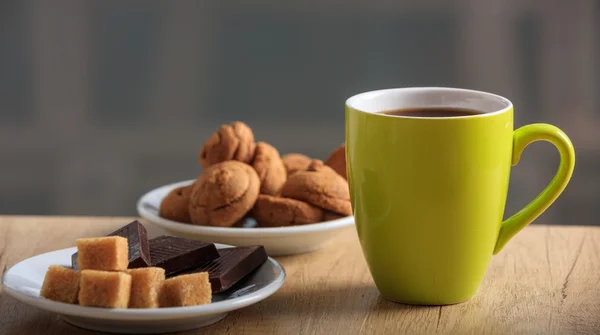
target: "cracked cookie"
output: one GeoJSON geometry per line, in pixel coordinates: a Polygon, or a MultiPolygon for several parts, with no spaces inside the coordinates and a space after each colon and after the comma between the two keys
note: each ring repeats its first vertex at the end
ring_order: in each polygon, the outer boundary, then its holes
{"type": "Polygon", "coordinates": [[[331,173],[325,169],[320,171],[299,171],[289,177],[281,191],[281,196],[298,200],[304,201],[315,206],[343,215],[351,215],[352,213],[348,184],[346,180],[336,173],[331,173]]]}
{"type": "Polygon", "coordinates": [[[284,198],[260,194],[251,212],[253,218],[257,221],[259,226],[264,227],[273,227],[308,224],[320,222],[323,220],[324,211],[320,208],[311,205],[305,202],[288,198],[284,198]]]}
{"type": "Polygon", "coordinates": [[[265,142],[260,142],[256,144],[255,155],[252,165],[259,177],[261,183],[260,190],[260,194],[277,195],[287,178],[287,173],[284,165],[276,148],[265,142]]]}
{"type": "Polygon", "coordinates": [[[212,165],[225,161],[234,160],[246,163],[250,163],[254,155],[255,147],[253,131],[247,125],[242,122],[237,121],[227,125],[221,125],[219,129],[209,137],[202,147],[198,159],[201,166],[205,169],[212,165]]]}
{"type": "Polygon", "coordinates": [[[305,155],[297,153],[292,153],[283,155],[282,160],[287,172],[288,177],[298,171],[305,171],[311,163],[312,159],[305,155]]]}
{"type": "Polygon", "coordinates": [[[256,172],[250,165],[237,161],[225,161],[211,166],[198,178],[192,190],[189,205],[190,218],[193,224],[226,227],[231,227],[248,213],[253,206],[259,194],[260,181],[256,172]]]}
{"type": "Polygon", "coordinates": [[[307,168],[306,171],[322,172],[329,173],[336,175],[338,174],[334,169],[327,165],[320,160],[316,159],[313,159],[307,168]]]}
{"type": "Polygon", "coordinates": [[[342,144],[333,151],[326,161],[325,164],[329,166],[345,179],[347,179],[346,163],[345,148],[345,144],[342,144]]]}
{"type": "Polygon", "coordinates": [[[161,217],[178,222],[191,223],[191,221],[188,209],[190,195],[194,184],[177,188],[172,190],[162,201],[160,205],[159,214],[161,217]]]}

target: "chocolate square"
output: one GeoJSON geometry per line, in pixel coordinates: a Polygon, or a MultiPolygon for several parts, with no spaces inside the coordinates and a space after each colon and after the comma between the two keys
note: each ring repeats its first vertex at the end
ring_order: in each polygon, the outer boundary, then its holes
{"type": "Polygon", "coordinates": [[[179,272],[195,267],[219,257],[219,254],[214,244],[200,241],[187,239],[171,236],[162,235],[149,241],[150,257],[152,266],[160,267],[164,269],[167,276],[174,273],[179,272]]]}
{"type": "Polygon", "coordinates": [[[213,293],[218,293],[226,290],[230,288],[265,262],[268,257],[266,252],[263,246],[247,246],[245,247],[238,247],[219,249],[220,257],[193,269],[179,273],[176,275],[203,272],[208,272],[213,293]]]}

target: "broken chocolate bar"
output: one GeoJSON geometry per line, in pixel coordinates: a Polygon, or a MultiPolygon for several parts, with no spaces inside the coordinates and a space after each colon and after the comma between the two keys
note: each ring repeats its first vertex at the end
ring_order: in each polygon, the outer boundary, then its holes
{"type": "Polygon", "coordinates": [[[214,244],[195,240],[191,240],[172,236],[159,236],[149,241],[150,255],[152,266],[160,267],[164,269],[167,276],[174,273],[183,271],[201,265],[201,264],[218,258],[219,254],[214,244]]]}
{"type": "MultiPolygon", "coordinates": [[[[136,220],[106,236],[120,236],[128,239],[128,255],[129,263],[128,268],[137,268],[150,266],[150,258],[148,241],[146,228],[138,221],[136,220]]],[[[78,270],[77,260],[78,254],[74,253],[72,256],[72,265],[74,269],[78,270]]]]}
{"type": "Polygon", "coordinates": [[[219,249],[220,257],[212,261],[191,270],[185,271],[176,275],[201,272],[208,272],[213,293],[218,293],[226,290],[230,288],[254,270],[264,263],[267,259],[267,255],[263,246],[249,246],[245,247],[238,247],[219,249]]]}

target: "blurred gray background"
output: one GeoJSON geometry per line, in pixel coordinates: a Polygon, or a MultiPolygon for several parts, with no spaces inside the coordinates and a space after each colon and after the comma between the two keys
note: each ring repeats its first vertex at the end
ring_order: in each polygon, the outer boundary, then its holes
{"type": "MultiPolygon", "coordinates": [[[[344,101],[349,96],[366,90],[407,86],[455,86],[490,91],[510,98],[516,106],[516,127],[533,122],[554,123],[571,137],[578,155],[574,177],[561,199],[536,222],[552,224],[599,224],[595,219],[600,212],[600,63],[600,2],[589,0],[563,1],[490,0],[338,1],[31,1],[5,0],[0,3],[0,214],[135,215],[135,202],[142,193],[162,184],[196,177],[201,171],[196,159],[201,144],[220,124],[242,119],[253,128],[257,139],[273,143],[282,153],[299,152],[323,159],[344,139],[344,101]]],[[[534,197],[550,181],[558,165],[558,153],[548,143],[537,143],[527,148],[519,165],[513,169],[506,215],[512,214],[534,197]]]]}

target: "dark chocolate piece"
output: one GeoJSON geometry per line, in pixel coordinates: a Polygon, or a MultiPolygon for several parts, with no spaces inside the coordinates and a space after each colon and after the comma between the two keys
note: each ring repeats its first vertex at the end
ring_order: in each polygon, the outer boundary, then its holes
{"type": "Polygon", "coordinates": [[[219,254],[214,244],[195,240],[191,240],[172,236],[159,236],[149,241],[150,255],[152,266],[160,267],[164,269],[166,275],[190,269],[198,266],[203,263],[219,258],[219,254]]]}
{"type": "MultiPolygon", "coordinates": [[[[138,221],[136,220],[107,235],[108,236],[120,236],[128,239],[128,253],[129,263],[128,268],[137,268],[150,266],[150,258],[149,247],[146,228],[138,221]]],[[[72,254],[72,265],[74,269],[78,270],[77,261],[77,253],[72,254]]]]}
{"type": "Polygon", "coordinates": [[[244,247],[238,247],[219,249],[220,257],[212,261],[190,270],[179,273],[176,275],[203,272],[208,272],[213,293],[218,293],[226,290],[230,288],[261,265],[267,260],[267,254],[263,246],[248,246],[244,247]]]}

